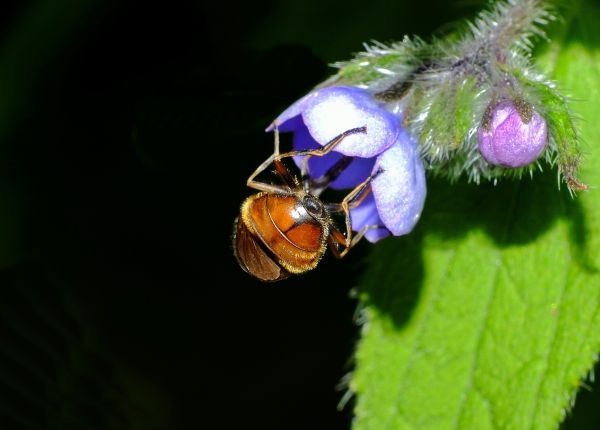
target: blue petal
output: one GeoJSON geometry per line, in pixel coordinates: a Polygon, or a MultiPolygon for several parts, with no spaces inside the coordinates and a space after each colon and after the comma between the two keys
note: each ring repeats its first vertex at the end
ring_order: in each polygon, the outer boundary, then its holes
{"type": "MultiPolygon", "coordinates": [[[[383,223],[379,216],[372,192],[361,203],[358,207],[351,209],[351,218],[353,231],[357,232],[361,231],[364,227],[377,225],[383,227],[383,223]]],[[[390,235],[390,231],[386,228],[379,228],[375,229],[370,229],[366,232],[365,237],[368,240],[373,243],[381,239],[390,235]]]]}
{"type": "Polygon", "coordinates": [[[396,143],[390,148],[378,157],[373,171],[382,171],[372,181],[372,190],[379,217],[392,234],[397,236],[409,233],[418,221],[423,208],[426,195],[426,184],[423,164],[418,154],[416,142],[410,138],[406,132],[402,131],[396,143]]]}
{"type": "Polygon", "coordinates": [[[392,145],[396,141],[400,128],[400,119],[381,106],[370,93],[365,90],[353,87],[339,86],[333,86],[313,91],[293,104],[280,115],[275,120],[266,130],[271,132],[277,124],[280,131],[297,131],[300,127],[300,117],[312,136],[320,145],[324,145],[340,134],[348,130],[365,126],[367,130],[366,134],[355,134],[347,137],[337,146],[335,150],[345,155],[366,158],[371,158],[376,156],[392,145]]]}
{"type": "MultiPolygon", "coordinates": [[[[375,157],[370,158],[354,158],[347,168],[341,173],[339,177],[328,186],[334,189],[342,189],[353,188],[365,180],[370,174],[373,168],[375,161],[375,157]]],[[[308,163],[311,177],[317,179],[326,173],[336,162],[342,158],[341,154],[334,151],[322,156],[315,156],[311,157],[308,163]]],[[[311,136],[307,128],[303,126],[296,129],[294,134],[293,143],[294,150],[317,149],[321,147],[311,136]]],[[[297,166],[301,167],[303,157],[294,157],[297,166]]]]}
{"type": "Polygon", "coordinates": [[[302,115],[304,122],[313,138],[322,146],[343,132],[351,129],[366,126],[367,134],[355,134],[347,137],[336,147],[336,151],[346,155],[367,158],[373,157],[381,153],[394,143],[400,130],[400,119],[386,110],[376,102],[371,94],[365,90],[352,87],[333,86],[315,92],[311,98],[307,99],[302,115]]]}
{"type": "Polygon", "coordinates": [[[371,172],[376,161],[375,157],[369,158],[365,158],[355,157],[351,163],[337,179],[331,183],[330,187],[334,189],[344,189],[353,188],[367,179],[371,172]]]}
{"type": "Polygon", "coordinates": [[[295,132],[296,130],[305,129],[306,127],[301,116],[299,115],[294,117],[293,117],[288,120],[284,123],[278,126],[279,131],[282,132],[295,132]]]}
{"type": "Polygon", "coordinates": [[[287,124],[290,120],[296,117],[301,120],[301,114],[305,108],[308,99],[312,98],[314,95],[314,93],[309,93],[291,105],[283,112],[267,127],[266,131],[269,132],[274,130],[276,125],[280,131],[291,131],[295,128],[295,124],[287,124]]]}

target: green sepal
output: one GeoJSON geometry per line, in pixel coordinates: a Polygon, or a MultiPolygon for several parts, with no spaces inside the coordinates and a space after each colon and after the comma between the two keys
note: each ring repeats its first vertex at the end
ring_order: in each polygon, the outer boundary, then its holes
{"type": "Polygon", "coordinates": [[[530,78],[524,73],[517,71],[512,72],[518,78],[525,91],[529,92],[533,98],[539,101],[536,107],[540,112],[547,122],[550,139],[550,146],[548,154],[548,162],[558,164],[559,171],[571,191],[586,190],[588,187],[577,179],[577,172],[581,158],[581,152],[573,117],[566,100],[551,83],[530,78]]]}

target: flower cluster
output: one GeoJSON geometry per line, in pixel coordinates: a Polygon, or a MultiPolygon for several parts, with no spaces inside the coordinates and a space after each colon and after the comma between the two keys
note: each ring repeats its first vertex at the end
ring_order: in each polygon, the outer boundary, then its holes
{"type": "Polygon", "coordinates": [[[368,230],[364,236],[372,243],[390,234],[401,235],[410,232],[419,219],[424,204],[426,193],[424,166],[418,152],[416,141],[402,129],[399,118],[387,110],[367,90],[343,86],[333,86],[313,91],[289,107],[274,122],[281,132],[293,132],[293,145],[295,150],[319,148],[346,130],[366,126],[367,133],[348,136],[330,153],[321,157],[312,157],[309,162],[309,172],[314,179],[319,178],[343,156],[352,157],[352,162],[329,186],[335,189],[350,189],[358,185],[376,171],[377,174],[371,182],[371,193],[355,208],[351,209],[352,229],[359,232],[363,227],[376,225],[381,227],[368,230]]]}
{"type": "Polygon", "coordinates": [[[532,50],[535,39],[544,34],[542,26],[555,19],[547,2],[543,0],[506,0],[496,2],[489,10],[481,12],[462,32],[428,43],[416,38],[405,37],[402,41],[388,45],[373,43],[349,61],[336,63],[340,71],[321,85],[349,85],[367,89],[379,100],[384,101],[390,110],[402,113],[402,125],[416,140],[428,171],[433,175],[454,180],[464,176],[477,184],[483,179],[495,181],[503,177],[520,178],[540,170],[539,160],[555,166],[571,192],[588,189],[576,176],[582,157],[575,122],[566,98],[558,90],[558,85],[545,77],[532,63],[532,50]]]}
{"type": "Polygon", "coordinates": [[[588,189],[575,177],[581,154],[573,119],[564,96],[529,63],[533,36],[542,33],[540,26],[553,19],[542,0],[505,0],[481,15],[470,27],[470,33],[458,38],[453,36],[433,44],[407,39],[392,45],[375,44],[352,60],[338,65],[339,72],[285,110],[273,123],[281,131],[294,132],[294,149],[319,148],[344,131],[366,126],[367,134],[354,134],[344,139],[333,152],[321,157],[312,157],[309,162],[309,174],[315,179],[320,177],[342,157],[352,157],[352,162],[329,186],[338,189],[350,189],[377,172],[370,186],[372,191],[351,213],[353,230],[360,231],[364,226],[377,225],[382,228],[367,231],[366,238],[374,242],[390,234],[402,235],[411,231],[420,217],[426,195],[425,168],[433,174],[454,180],[463,175],[477,183],[483,178],[495,180],[503,176],[520,177],[524,172],[533,173],[540,157],[557,166],[570,191],[588,189]]]}
{"type": "MultiPolygon", "coordinates": [[[[344,131],[365,126],[368,133],[348,136],[330,153],[321,157],[312,157],[309,162],[309,174],[315,179],[322,177],[342,156],[353,157],[352,162],[329,186],[334,189],[349,189],[354,188],[374,173],[378,172],[371,184],[372,193],[359,205],[351,210],[352,229],[359,232],[364,226],[377,225],[381,228],[368,230],[365,236],[371,243],[389,235],[404,235],[411,231],[420,218],[426,195],[426,186],[424,166],[415,140],[401,127],[401,116],[387,110],[387,106],[366,90],[347,86],[331,86],[313,91],[293,104],[276,118],[269,131],[276,125],[281,132],[293,132],[293,146],[295,150],[302,150],[319,148],[344,131]]],[[[478,137],[481,155],[491,164],[512,167],[520,167],[535,161],[545,147],[547,139],[546,121],[535,112],[520,112],[514,104],[505,101],[493,106],[483,118],[478,137]]],[[[298,166],[303,161],[296,159],[298,166]]]]}

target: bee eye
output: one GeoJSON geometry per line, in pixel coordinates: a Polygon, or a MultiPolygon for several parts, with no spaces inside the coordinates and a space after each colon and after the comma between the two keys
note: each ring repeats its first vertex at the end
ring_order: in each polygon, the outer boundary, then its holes
{"type": "Polygon", "coordinates": [[[303,205],[309,214],[314,217],[321,217],[323,214],[323,205],[319,199],[311,195],[306,195],[303,199],[303,205]]]}

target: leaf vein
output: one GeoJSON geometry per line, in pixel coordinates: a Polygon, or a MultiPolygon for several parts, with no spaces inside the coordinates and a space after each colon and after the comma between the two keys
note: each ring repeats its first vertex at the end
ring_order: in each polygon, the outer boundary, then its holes
{"type": "MultiPolygon", "coordinates": [[[[490,309],[494,299],[499,277],[500,268],[503,266],[501,259],[495,270],[493,279],[489,289],[490,291],[484,309],[481,327],[477,334],[477,338],[474,350],[466,386],[460,401],[456,415],[456,418],[452,426],[453,429],[459,429],[460,423],[464,414],[468,397],[474,386],[475,372],[478,365],[479,353],[483,340],[484,335],[489,322],[490,309]]],[[[482,397],[484,397],[482,392],[482,397]]]]}
{"type": "MultiPolygon", "coordinates": [[[[554,325],[549,348],[546,349],[546,353],[544,359],[544,367],[540,375],[538,385],[534,399],[535,405],[531,410],[530,425],[530,429],[533,429],[540,404],[541,394],[543,383],[546,378],[548,371],[550,367],[549,364],[552,358],[552,354],[557,344],[559,329],[564,318],[565,312],[560,312],[554,325]]],[[[569,270],[567,270],[565,279],[562,283],[557,302],[560,310],[569,282],[569,270]]],[[[571,258],[570,251],[567,251],[566,259],[570,260],[571,258]]]]}
{"type": "MultiPolygon", "coordinates": [[[[396,398],[399,399],[402,395],[403,389],[405,385],[405,381],[407,380],[406,376],[414,365],[415,359],[415,353],[425,330],[426,321],[434,306],[438,294],[445,282],[440,282],[434,289],[430,300],[428,300],[427,307],[423,314],[422,321],[419,325],[419,330],[414,339],[410,348],[410,357],[407,361],[405,368],[400,379],[400,384],[396,398]]],[[[452,262],[456,256],[456,251],[452,250],[443,271],[444,275],[448,273],[452,262]]],[[[406,421],[412,428],[415,425],[409,421],[407,416],[406,421]]],[[[442,279],[445,280],[449,277],[443,275],[442,279]]],[[[398,415],[403,415],[400,411],[398,415]]],[[[398,401],[396,405],[400,402],[398,401]]]]}
{"type": "MultiPolygon", "coordinates": [[[[469,396],[469,392],[473,389],[475,377],[475,372],[478,366],[480,348],[482,347],[483,340],[489,321],[491,307],[494,300],[499,282],[500,268],[507,270],[503,259],[503,255],[501,251],[497,251],[497,262],[487,301],[485,305],[484,310],[481,327],[477,335],[477,339],[474,350],[466,386],[457,411],[455,420],[452,428],[458,429],[465,411],[467,400],[469,396]]],[[[502,242],[507,238],[512,225],[511,220],[514,216],[515,212],[517,199],[520,189],[519,185],[517,185],[513,194],[507,214],[504,231],[502,235],[502,242]]],[[[493,411],[490,411],[492,422],[494,416],[493,411]]]]}

